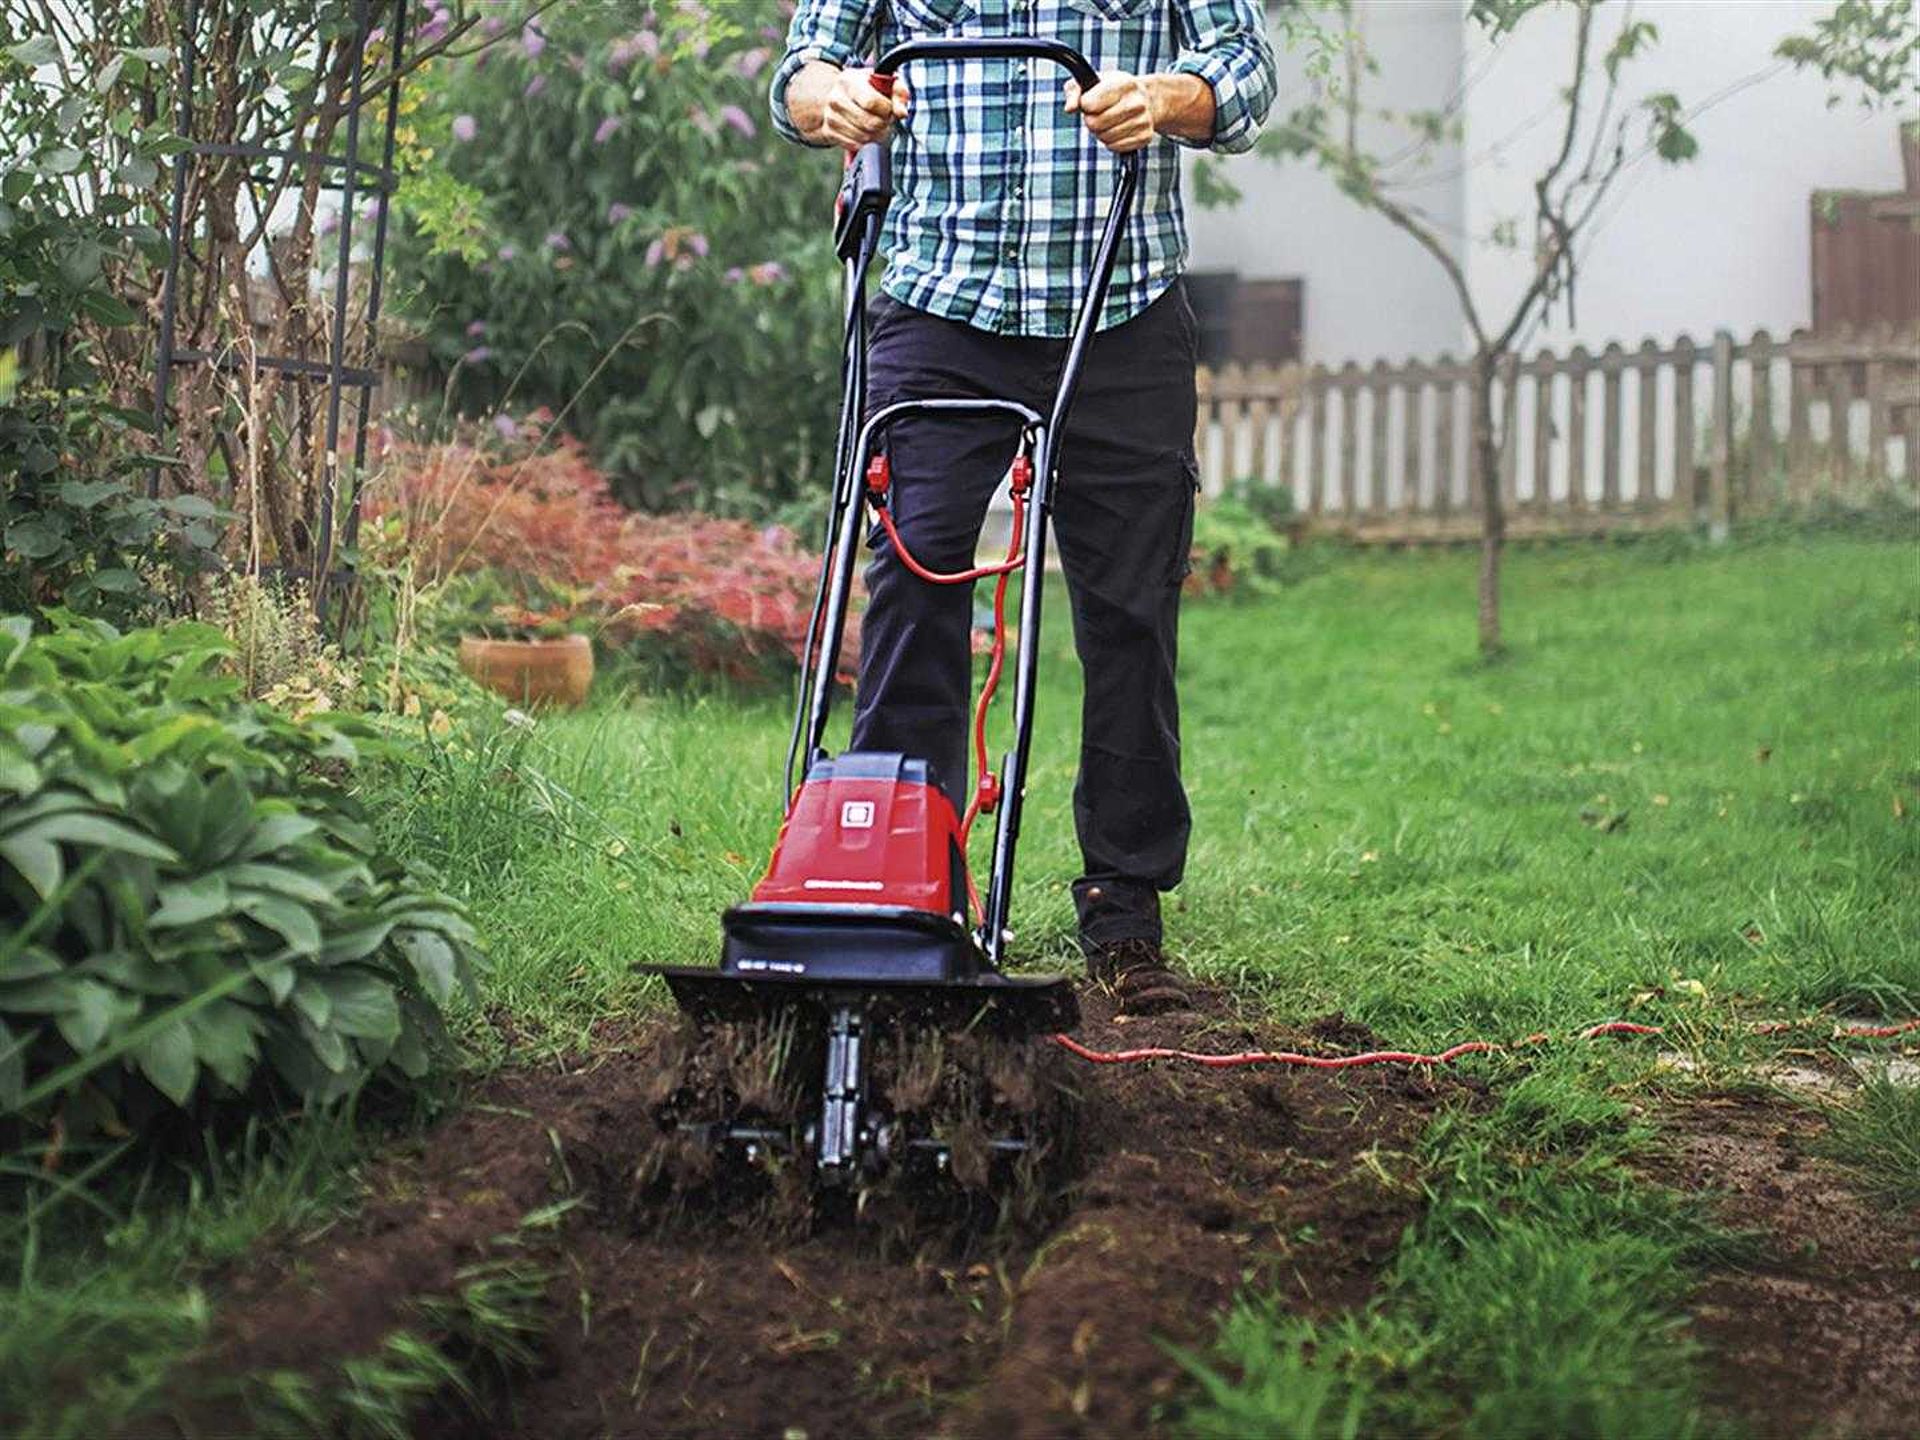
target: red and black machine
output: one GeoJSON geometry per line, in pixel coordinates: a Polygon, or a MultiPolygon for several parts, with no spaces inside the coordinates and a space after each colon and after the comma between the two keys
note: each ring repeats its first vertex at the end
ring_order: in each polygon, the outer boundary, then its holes
{"type": "MultiPolygon", "coordinates": [[[[1079,305],[1049,415],[1010,399],[910,398],[867,415],[865,278],[880,241],[891,194],[888,148],[874,143],[851,156],[836,208],[836,238],[846,277],[841,413],[826,549],[804,660],[785,781],[790,803],[768,871],[746,902],[726,911],[719,967],[657,967],[681,1008],[703,1024],[787,1016],[824,1029],[818,1099],[799,1134],[781,1138],[758,1126],[721,1127],[714,1140],[750,1150],[784,1141],[809,1156],[821,1185],[848,1185],[902,1154],[903,1142],[868,1102],[865,1066],[877,1033],[890,1026],[980,1027],[1016,1037],[1064,1030],[1078,1022],[1077,1002],[1067,977],[1010,977],[1003,967],[1033,717],[1045,557],[1058,443],[1105,299],[1143,161],[1138,153],[1121,157],[1112,201],[1079,305]],[[856,563],[870,508],[909,568],[930,584],[997,578],[995,654],[975,717],[976,790],[965,814],[958,814],[921,757],[865,752],[827,753],[825,742],[856,563]],[[890,428],[908,416],[975,416],[1002,415],[1019,434],[1011,471],[1015,532],[1006,562],[950,575],[927,571],[909,556],[891,521],[885,441],[890,428]],[[1007,579],[1021,568],[1028,574],[1020,596],[1013,682],[1013,743],[996,775],[986,763],[984,718],[1004,657],[1007,579]],[[969,878],[966,841],[977,815],[996,816],[990,869],[982,898],[969,878]],[[803,756],[806,774],[796,790],[793,772],[803,756]]],[[[1006,58],[1052,62],[1089,89],[1099,77],[1083,55],[1053,39],[964,37],[914,40],[894,47],[878,60],[873,83],[884,92],[906,64],[1006,58]]]]}

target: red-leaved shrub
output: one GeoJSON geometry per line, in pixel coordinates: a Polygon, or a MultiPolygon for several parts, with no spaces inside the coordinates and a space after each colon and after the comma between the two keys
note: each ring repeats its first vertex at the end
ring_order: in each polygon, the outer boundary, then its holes
{"type": "Polygon", "coordinates": [[[786,529],[687,513],[656,515],[629,511],[617,501],[578,443],[564,439],[530,451],[451,444],[390,449],[387,482],[370,490],[367,503],[372,518],[397,517],[418,578],[428,584],[457,575],[489,571],[542,593],[568,595],[568,612],[588,622],[603,638],[676,670],[746,682],[789,673],[803,646],[819,563],[786,529]]]}

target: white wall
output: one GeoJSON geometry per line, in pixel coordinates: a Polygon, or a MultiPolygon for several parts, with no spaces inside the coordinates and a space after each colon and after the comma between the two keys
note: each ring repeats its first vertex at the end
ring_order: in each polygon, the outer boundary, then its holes
{"type": "MultiPolygon", "coordinates": [[[[1701,147],[1693,160],[1674,167],[1649,154],[1620,177],[1583,249],[1574,325],[1560,309],[1533,342],[1553,346],[1672,338],[1684,330],[1700,339],[1723,327],[1744,335],[1764,326],[1778,335],[1810,321],[1808,193],[1827,188],[1900,189],[1901,175],[1895,120],[1865,113],[1851,103],[1829,110],[1827,85],[1819,77],[1783,69],[1771,55],[1778,41],[1831,9],[1831,0],[1640,0],[1635,6],[1604,6],[1596,38],[1608,44],[1628,13],[1659,26],[1658,43],[1623,67],[1622,100],[1633,105],[1650,93],[1672,92],[1688,110],[1705,105],[1690,126],[1701,147]]],[[[1467,125],[1473,154],[1508,138],[1566,76],[1574,30],[1571,15],[1547,14],[1531,19],[1495,50],[1477,30],[1469,38],[1469,68],[1485,62],[1485,74],[1468,94],[1467,125]]],[[[1557,136],[1551,120],[1514,137],[1471,171],[1467,202],[1474,243],[1469,268],[1476,294],[1509,304],[1527,281],[1529,257],[1482,243],[1500,218],[1531,214],[1531,181],[1549,161],[1557,136]]]]}
{"type": "MultiPolygon", "coordinates": [[[[1658,43],[1624,67],[1626,104],[1669,90],[1689,109],[1705,106],[1691,123],[1701,152],[1677,168],[1648,155],[1619,179],[1584,250],[1574,328],[1562,310],[1530,339],[1533,346],[1670,340],[1684,330],[1701,340],[1719,328],[1782,334],[1810,321],[1807,197],[1814,189],[1898,190],[1901,178],[1895,121],[1848,104],[1829,110],[1825,82],[1778,66],[1773,47],[1830,9],[1832,0],[1623,0],[1600,10],[1598,54],[1629,15],[1659,27],[1658,43]]],[[[1528,257],[1488,243],[1496,222],[1530,215],[1531,185],[1556,144],[1557,92],[1566,82],[1573,17],[1550,11],[1530,18],[1496,47],[1465,20],[1466,0],[1357,0],[1358,20],[1381,68],[1368,82],[1379,103],[1403,110],[1437,106],[1465,82],[1466,141],[1461,151],[1441,156],[1438,181],[1404,191],[1467,251],[1469,276],[1487,311],[1496,311],[1526,283],[1528,257]]],[[[1383,220],[1362,212],[1307,164],[1248,157],[1230,161],[1229,172],[1246,197],[1236,211],[1190,211],[1195,268],[1236,268],[1255,278],[1298,276],[1305,280],[1304,345],[1309,360],[1427,357],[1463,347],[1464,328],[1451,292],[1434,260],[1383,220]]],[[[1300,57],[1282,55],[1277,119],[1304,94],[1300,57]]]]}
{"type": "MultiPolygon", "coordinates": [[[[1338,362],[1354,356],[1427,356],[1458,345],[1459,313],[1431,258],[1390,223],[1355,206],[1307,162],[1281,162],[1249,154],[1227,160],[1226,171],[1245,196],[1238,207],[1224,211],[1188,206],[1195,269],[1236,269],[1251,279],[1304,277],[1303,343],[1306,359],[1338,362]]],[[[1356,0],[1356,22],[1394,87],[1393,104],[1400,109],[1438,108],[1459,84],[1463,37],[1457,0],[1356,0]]],[[[1452,228],[1461,225],[1463,198],[1456,182],[1413,186],[1407,194],[1452,228]]],[[[1281,85],[1272,120],[1276,124],[1306,97],[1302,57],[1281,51],[1275,38],[1281,85]]],[[[1390,144],[1397,130],[1377,126],[1374,144],[1390,144]]],[[[1442,152],[1439,169],[1453,171],[1458,155],[1442,152]]]]}

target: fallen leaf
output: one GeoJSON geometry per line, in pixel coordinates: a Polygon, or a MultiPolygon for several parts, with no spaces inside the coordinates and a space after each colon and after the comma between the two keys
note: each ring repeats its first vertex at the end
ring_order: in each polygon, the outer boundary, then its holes
{"type": "Polygon", "coordinates": [[[1657,807],[1666,808],[1670,803],[1670,797],[1663,793],[1656,793],[1652,798],[1652,803],[1657,807]]]}

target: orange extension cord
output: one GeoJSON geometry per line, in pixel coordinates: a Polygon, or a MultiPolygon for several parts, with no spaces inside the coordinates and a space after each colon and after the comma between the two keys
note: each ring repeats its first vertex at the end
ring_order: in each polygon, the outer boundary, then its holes
{"type": "MultiPolygon", "coordinates": [[[[1495,1053],[1546,1043],[1553,1037],[1543,1033],[1531,1034],[1513,1046],[1487,1041],[1468,1041],[1434,1054],[1385,1050],[1338,1057],[1313,1056],[1290,1051],[1252,1051],[1227,1054],[1211,1054],[1161,1047],[1149,1047],[1119,1051],[1099,1051],[1083,1045],[1062,1032],[1052,1035],[1053,1041],[1082,1060],[1101,1065],[1131,1064],[1162,1060],[1181,1061],[1219,1070],[1262,1064],[1336,1070],[1383,1064],[1436,1066],[1451,1063],[1467,1055],[1495,1053]]],[[[1920,1018],[1882,1026],[1836,1025],[1832,1038],[1891,1038],[1920,1030],[1920,1018]]],[[[1664,1034],[1664,1027],[1617,1020],[1594,1025],[1578,1031],[1575,1038],[1593,1039],[1614,1035],[1638,1036],[1664,1034]]],[[[1792,1022],[1778,1021],[1755,1025],[1754,1034],[1775,1034],[1800,1028],[1792,1022]]]]}

